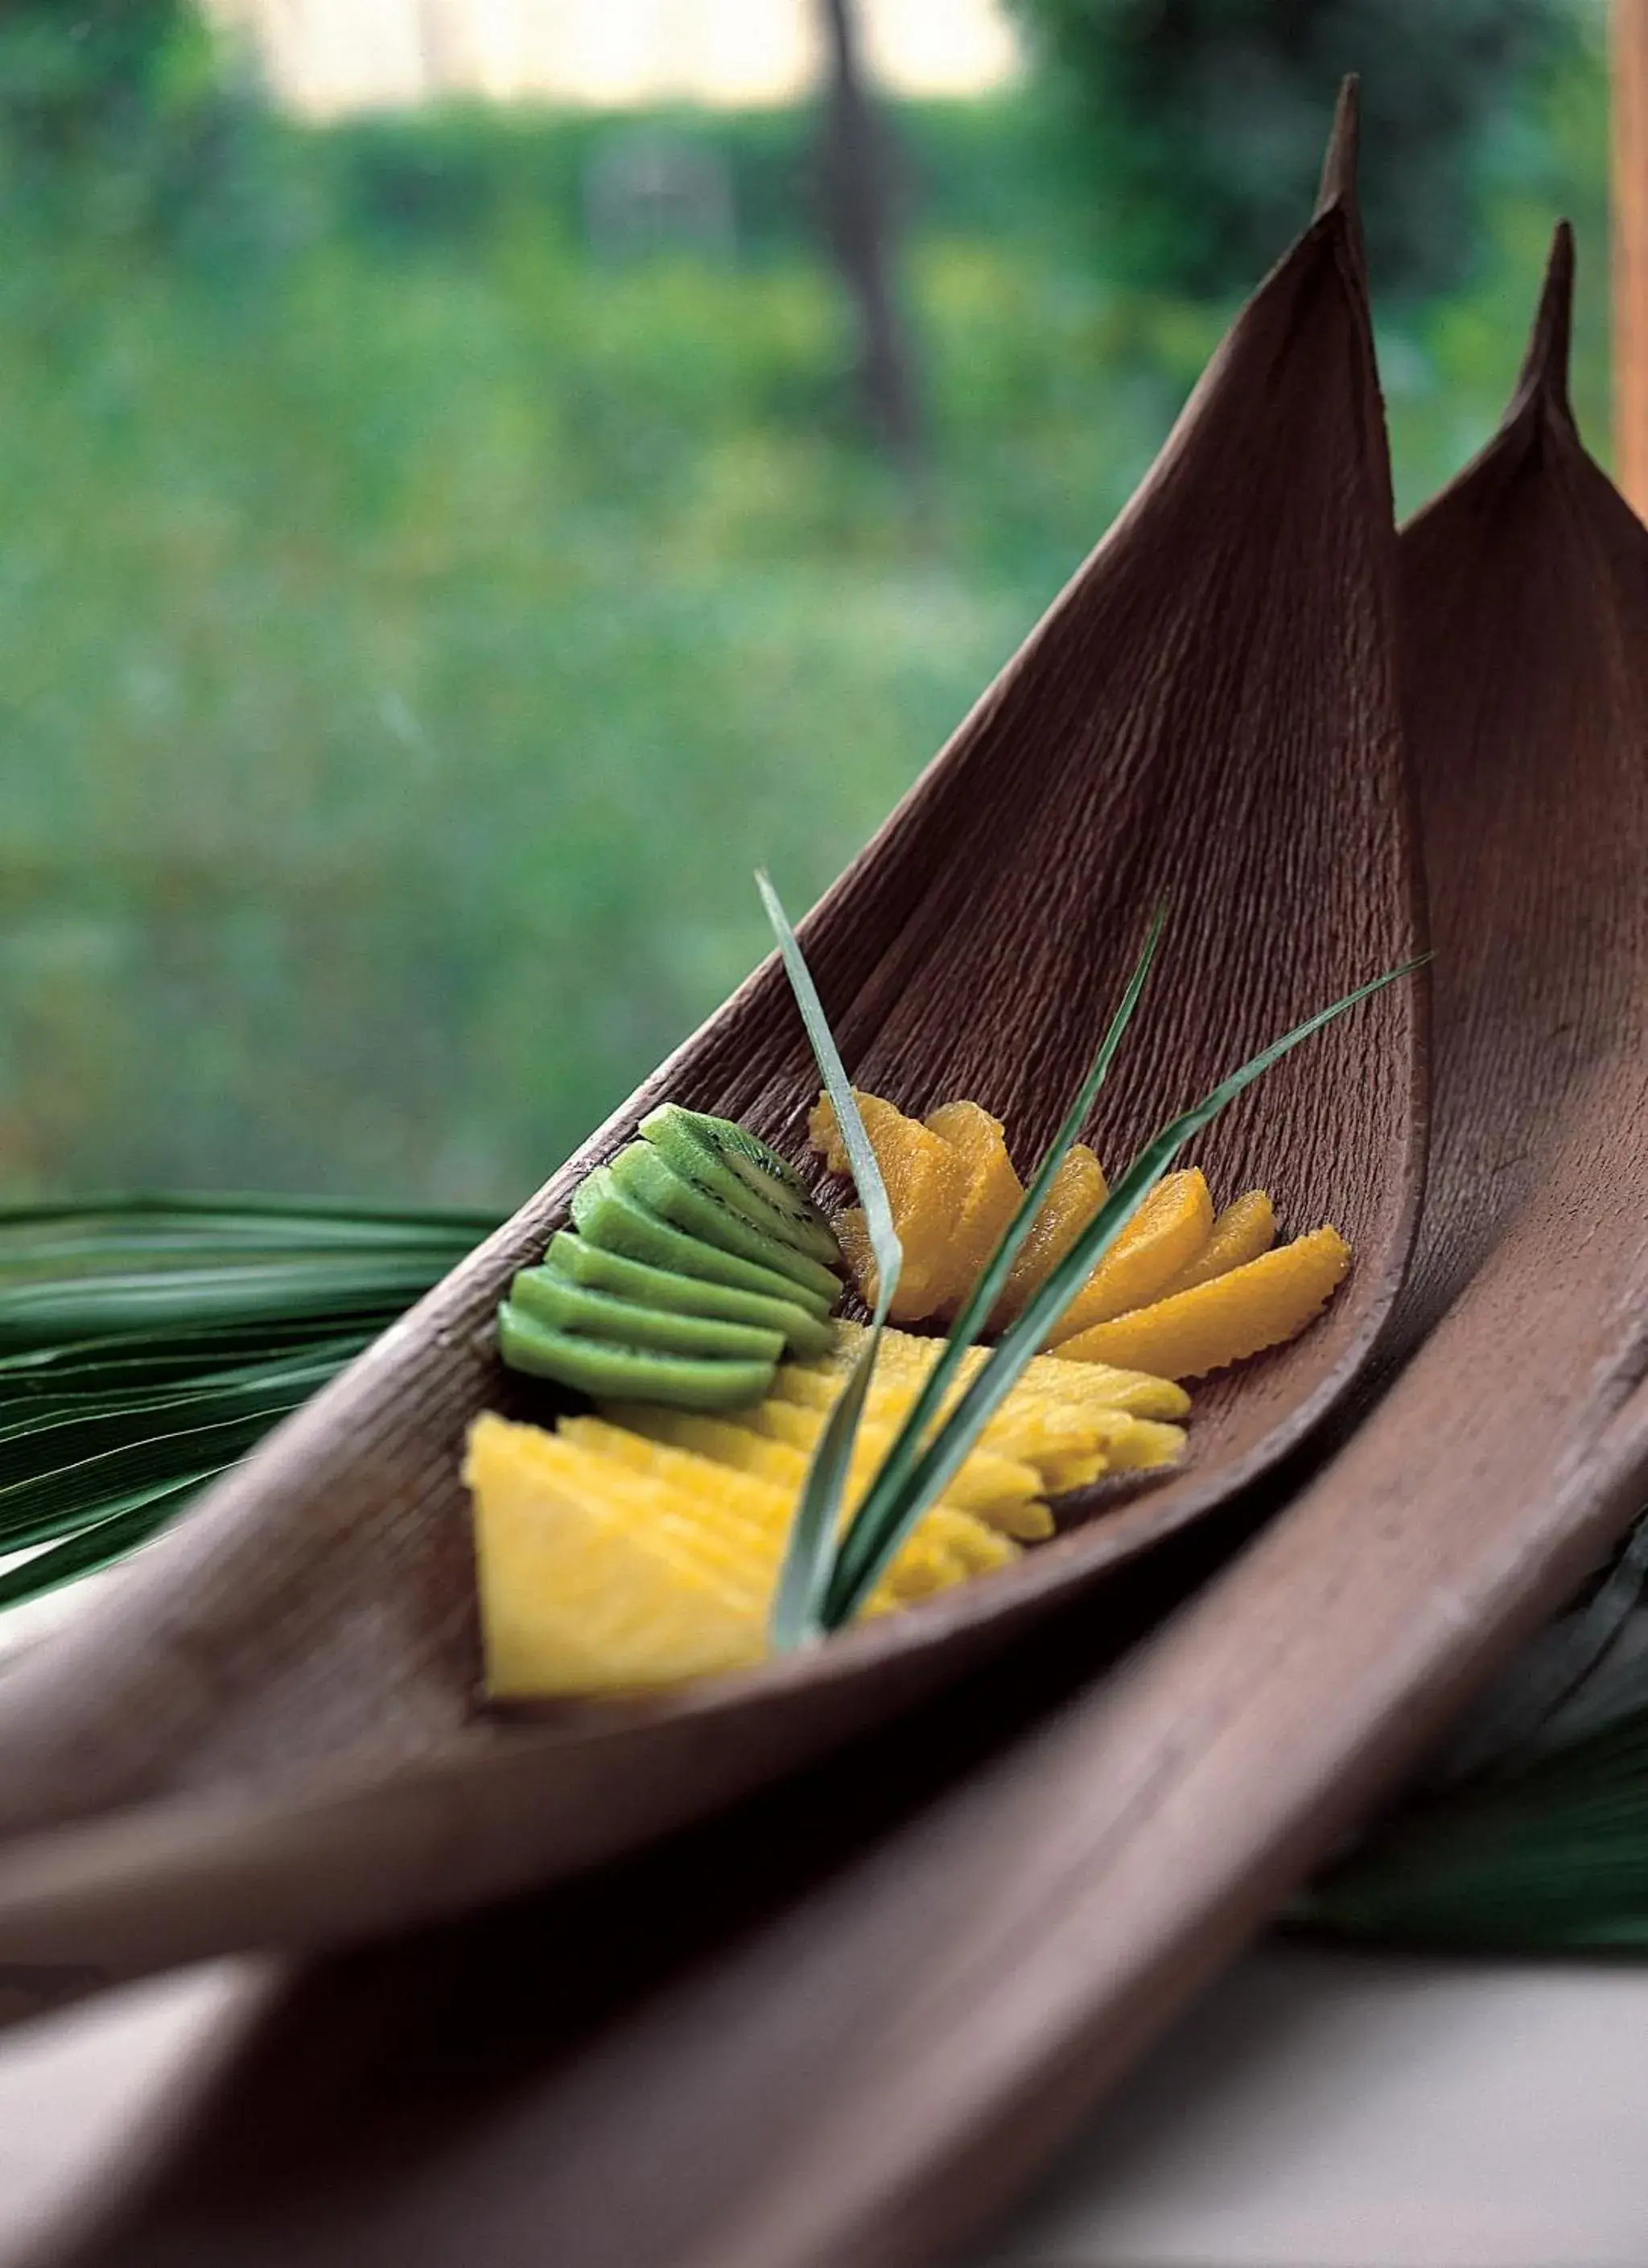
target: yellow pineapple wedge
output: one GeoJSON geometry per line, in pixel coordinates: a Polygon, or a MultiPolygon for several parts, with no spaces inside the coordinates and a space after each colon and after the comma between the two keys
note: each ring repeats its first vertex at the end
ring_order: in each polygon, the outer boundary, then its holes
{"type": "MultiPolygon", "coordinates": [[[[556,1433],[487,1414],[471,1428],[464,1473],[474,1503],[477,1572],[489,1689],[500,1700],[636,1691],[752,1665],[766,1654],[768,1618],[806,1458],[784,1445],[727,1426],[735,1440],[783,1462],[782,1482],[599,1419],[570,1418],[556,1433]]],[[[943,1505],[931,1509],[875,1588],[864,1612],[889,1612],[1017,1558],[1019,1545],[968,1513],[943,1505]]]]}
{"type": "Polygon", "coordinates": [[[1350,1250],[1335,1229],[1327,1226],[1198,1285],[1097,1325],[1058,1344],[1056,1358],[1076,1365],[1086,1362],[1138,1364],[1175,1378],[1197,1377],[1291,1339],[1313,1321],[1349,1270],[1350,1250]]]}
{"type": "MultiPolygon", "coordinates": [[[[1014,1397],[1035,1395],[1082,1407],[1114,1408],[1138,1417],[1163,1420],[1182,1419],[1190,1411],[1189,1395],[1173,1381],[1135,1369],[1085,1360],[1078,1370],[1055,1357],[1041,1355],[1032,1359],[1013,1389],[1014,1397]]],[[[918,1381],[937,1360],[945,1342],[934,1336],[886,1330],[878,1354],[877,1378],[893,1383],[918,1381]]],[[[790,1367],[837,1377],[859,1359],[868,1327],[844,1319],[835,1322],[835,1343],[830,1353],[812,1362],[790,1367]]],[[[988,1359],[990,1349],[975,1346],[963,1357],[959,1373],[965,1381],[988,1359]]]]}
{"type": "MultiPolygon", "coordinates": [[[[738,1473],[755,1475],[785,1490],[791,1512],[806,1473],[812,1447],[727,1418],[712,1418],[664,1406],[625,1403],[607,1406],[611,1420],[657,1441],[666,1442],[738,1473]]],[[[983,1550],[997,1565],[1017,1553],[1000,1554],[977,1539],[973,1531],[987,1522],[1008,1534],[1007,1517],[997,1520],[995,1508],[975,1510],[952,1495],[931,1508],[916,1531],[916,1540],[926,1536],[967,1554],[983,1550]]],[[[859,1439],[850,1469],[843,1510],[851,1513],[875,1476],[884,1448],[859,1439]]],[[[1027,1476],[1032,1498],[1038,1482],[1034,1472],[1027,1476]]],[[[1007,1506],[1003,1513],[1011,1518],[1015,1507],[1007,1506]]]]}
{"type": "MultiPolygon", "coordinates": [[[[597,1418],[575,1418],[561,1420],[559,1434],[642,1473],[672,1484],[718,1511],[743,1513],[759,1524],[762,1545],[776,1567],[787,1538],[796,1501],[796,1468],[785,1462],[781,1479],[738,1467],[622,1424],[597,1418]]],[[[920,1597],[966,1578],[981,1550],[970,1515],[954,1521],[946,1511],[936,1511],[907,1540],[883,1580],[881,1605],[920,1597]]],[[[1004,1564],[987,1543],[991,1565],[1004,1564]]]]}
{"type": "MultiPolygon", "coordinates": [[[[987,1514],[990,1506],[1032,1500],[1040,1493],[1040,1478],[1033,1466],[975,1447],[949,1482],[945,1494],[951,1503],[987,1514]]],[[[824,1412],[776,1396],[754,1408],[729,1414],[729,1422],[783,1442],[810,1456],[825,1421],[824,1412]]],[[[857,1446],[872,1466],[879,1463],[891,1446],[897,1427],[884,1421],[866,1418],[858,1427],[857,1446]]]]}
{"type": "MultiPolygon", "coordinates": [[[[1160,1446],[1155,1435],[1135,1436],[1139,1420],[1122,1409],[1056,1396],[1020,1383],[985,1426],[978,1446],[1035,1469],[1045,1489],[1054,1493],[1088,1484],[1117,1462],[1115,1452],[1137,1440],[1160,1446]]],[[[841,1373],[785,1364],[775,1376],[775,1395],[778,1399],[799,1403],[822,1416],[832,1408],[842,1388],[841,1373]]],[[[913,1377],[900,1382],[872,1382],[864,1410],[869,1421],[892,1429],[902,1424],[916,1398],[918,1382],[913,1377]]],[[[1012,1507],[1000,1504],[985,1515],[1023,1541],[1043,1540],[1054,1531],[1051,1518],[1039,1506],[1024,1508],[1028,1519],[1010,1520],[1012,1507]]],[[[959,1384],[946,1395],[940,1415],[947,1414],[964,1388],[959,1384]]]]}
{"type": "Polygon", "coordinates": [[[766,1649],[762,1619],[744,1586],[704,1569],[620,1491],[590,1484],[554,1455],[554,1436],[486,1414],[472,1427],[464,1473],[474,1499],[478,1585],[489,1691],[498,1699],[592,1694],[666,1684],[753,1664],[766,1649]]]}

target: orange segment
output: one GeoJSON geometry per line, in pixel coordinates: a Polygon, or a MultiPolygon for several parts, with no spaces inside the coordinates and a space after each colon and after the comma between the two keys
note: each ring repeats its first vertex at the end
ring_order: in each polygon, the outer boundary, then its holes
{"type": "Polygon", "coordinates": [[[1002,1124],[975,1103],[957,1101],[929,1114],[925,1127],[949,1145],[961,1160],[968,1179],[960,1210],[951,1228],[945,1281],[940,1286],[935,1314],[949,1319],[960,1309],[1022,1200],[1024,1191],[1006,1148],[1002,1124]]]}
{"type": "Polygon", "coordinates": [[[1216,1218],[1207,1243],[1193,1261],[1172,1278],[1156,1296],[1159,1300],[1187,1291],[1251,1261],[1270,1249],[1276,1239],[1276,1221],[1269,1196],[1263,1189],[1253,1189],[1236,1200],[1216,1218]]]}
{"type": "Polygon", "coordinates": [[[1349,1270],[1350,1250],[1335,1229],[1327,1226],[1202,1285],[1100,1324],[1058,1345],[1059,1359],[1137,1366],[1173,1379],[1196,1377],[1296,1336],[1320,1312],[1349,1270]]]}
{"type": "Polygon", "coordinates": [[[1015,1259],[1004,1291],[990,1319],[990,1329],[998,1332],[1017,1317],[1030,1297],[1070,1248],[1105,1201],[1108,1189],[1099,1159],[1086,1145],[1076,1144],[1060,1166],[1030,1233],[1015,1259]]]}
{"type": "MultiPolygon", "coordinates": [[[[948,1142],[882,1100],[854,1090],[881,1174],[904,1254],[904,1264],[890,1313],[896,1321],[916,1320],[931,1314],[947,1279],[957,1219],[970,1178],[966,1163],[948,1142]]],[[[834,1226],[860,1295],[872,1306],[878,1284],[864,1213],[856,1208],[842,1214],[834,1226]]],[[[822,1094],[809,1118],[809,1138],[833,1173],[849,1170],[849,1162],[828,1097],[822,1094]]]]}
{"type": "MultiPolygon", "coordinates": [[[[1056,1349],[1079,1334],[1155,1300],[1165,1284],[1197,1257],[1209,1240],[1213,1223],[1211,1202],[1205,1179],[1199,1168],[1167,1174],[1140,1206],[1124,1231],[1096,1268],[1056,1326],[1049,1343],[1056,1349]]],[[[1157,1366],[1140,1363],[1132,1366],[1154,1369],[1157,1366]]]]}

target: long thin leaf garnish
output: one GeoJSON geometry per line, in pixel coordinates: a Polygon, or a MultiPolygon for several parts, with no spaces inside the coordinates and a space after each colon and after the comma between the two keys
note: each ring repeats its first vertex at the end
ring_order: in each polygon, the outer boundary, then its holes
{"type": "Polygon", "coordinates": [[[977,1373],[940,1429],[914,1463],[895,1463],[909,1426],[907,1421],[876,1481],[864,1496],[838,1554],[822,1616],[827,1628],[838,1627],[859,1611],[884,1568],[961,1464],[1070,1301],[1182,1147],[1286,1054],[1354,1006],[1416,968],[1429,956],[1421,956],[1361,986],[1296,1027],[1242,1065],[1146,1145],[1071,1248],[1049,1275],[977,1373]]]}
{"type": "Polygon", "coordinates": [[[1121,1002],[1092,1064],[1001,1240],[956,1318],[938,1357],[923,1379],[864,1499],[890,1498],[902,1484],[920,1454],[928,1431],[967,1355],[985,1328],[1021,1248],[1034,1227],[1056,1174],[1079,1135],[1136,1010],[1160,942],[1167,914],[1165,903],[1157,908],[1121,1002]]]}
{"type": "Polygon", "coordinates": [[[813,1449],[787,1543],[772,1609],[769,1636],[775,1651],[790,1651],[821,1635],[820,1610],[833,1572],[842,1500],[880,1338],[902,1268],[902,1251],[879,1167],[800,946],[767,873],[758,870],[756,882],[851,1165],[877,1270],[877,1295],[868,1339],[845,1387],[833,1407],[813,1449]]]}
{"type": "Polygon", "coordinates": [[[238,1196],[107,1197],[0,1209],[0,1557],[26,1549],[35,1555],[0,1572],[0,1609],[121,1557],[183,1509],[191,1497],[352,1359],[497,1223],[494,1216],[238,1196]]]}

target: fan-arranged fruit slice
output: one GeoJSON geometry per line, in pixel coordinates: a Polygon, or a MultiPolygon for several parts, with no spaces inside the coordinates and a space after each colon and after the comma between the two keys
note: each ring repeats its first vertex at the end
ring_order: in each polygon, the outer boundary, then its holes
{"type": "Polygon", "coordinates": [[[642,1139],[629,1145],[613,1160],[609,1170],[616,1184],[654,1216],[707,1244],[784,1275],[828,1301],[840,1288],[828,1269],[785,1240],[755,1225],[748,1215],[700,1182],[688,1182],[651,1143],[642,1139]]]}
{"type": "Polygon", "coordinates": [[[1085,1145],[1076,1144],[1062,1161],[1027,1238],[1013,1261],[1004,1292],[990,1318],[991,1329],[999,1331],[1016,1319],[1034,1292],[1063,1257],[1104,1204],[1108,1192],[1104,1172],[1095,1153],[1085,1145]]]}
{"type": "Polygon", "coordinates": [[[1200,1376],[1293,1337],[1315,1318],[1350,1269],[1350,1249],[1335,1229],[1325,1226],[1199,1285],[1103,1322],[1059,1344],[1055,1359],[1145,1366],[1174,1379],[1200,1376]]]}
{"type": "Polygon", "coordinates": [[[595,1395],[661,1400],[699,1410],[728,1409],[761,1399],[784,1351],[817,1355],[830,1344],[826,1317],[841,1286],[824,1262],[838,1255],[835,1239],[797,1174],[767,1145],[731,1123],[666,1104],[647,1116],[638,1139],[589,1175],[572,1197],[571,1211],[580,1234],[555,1236],[541,1266],[518,1272],[498,1318],[498,1343],[505,1364],[595,1395]]]}
{"type": "Polygon", "coordinates": [[[656,1108],[641,1121],[639,1132],[682,1181],[718,1204],[728,1205],[765,1234],[774,1235],[827,1268],[839,1257],[835,1241],[798,1174],[768,1145],[734,1123],[690,1111],[670,1102],[656,1108]]]}
{"type": "MultiPolygon", "coordinates": [[[[783,1547],[794,1511],[795,1495],[786,1475],[784,1482],[710,1458],[695,1450],[598,1417],[562,1420],[560,1434],[649,1476],[675,1484],[699,1498],[706,1496],[757,1522],[763,1535],[783,1547]]],[[[964,1578],[979,1548],[973,1535],[979,1524],[963,1514],[969,1550],[960,1555],[950,1547],[959,1528],[946,1515],[930,1515],[900,1550],[867,1607],[870,1611],[927,1595],[964,1578]]]]}
{"type": "MultiPolygon", "coordinates": [[[[613,1406],[607,1412],[614,1421],[741,1472],[766,1478],[790,1491],[792,1503],[806,1477],[812,1444],[798,1433],[788,1437],[782,1425],[771,1429],[750,1422],[752,1411],[732,1417],[710,1417],[662,1405],[613,1406]]],[[[1025,1476],[1010,1466],[1006,1496],[994,1498],[975,1476],[959,1486],[953,1479],[938,1511],[977,1518],[1006,1531],[1019,1518],[1019,1507],[1035,1503],[1038,1477],[1033,1471],[1025,1476]]],[[[862,1432],[849,1471],[844,1509],[852,1511],[874,1477],[886,1446],[865,1439],[862,1432]]],[[[800,1418],[809,1414],[791,1406],[789,1414],[800,1418]]]]}
{"type": "Polygon", "coordinates": [[[1024,1190],[1007,1150],[1001,1123],[975,1103],[958,1101],[930,1113],[924,1123],[928,1130],[947,1143],[965,1169],[966,1182],[960,1204],[950,1232],[946,1261],[937,1290],[933,1314],[943,1319],[953,1318],[972,1291],[1023,1199],[1024,1190]]]}
{"type": "Polygon", "coordinates": [[[828,1353],[835,1340],[832,1323],[797,1303],[652,1266],[590,1242],[586,1238],[563,1231],[552,1238],[543,1265],[571,1282],[649,1308],[672,1310],[776,1331],[793,1353],[804,1357],[828,1353]]]}
{"type": "Polygon", "coordinates": [[[1171,1278],[1196,1257],[1209,1240],[1213,1224],[1212,1204],[1204,1175],[1195,1168],[1166,1175],[1146,1197],[1054,1327],[1048,1344],[1056,1346],[1093,1326],[1150,1303],[1171,1278]]]}
{"type": "MultiPolygon", "coordinates": [[[[1055,1357],[1037,1356],[1027,1365],[1013,1389],[1012,1403],[1032,1395],[1079,1407],[1112,1408],[1135,1416],[1159,1420],[1181,1420],[1189,1412],[1189,1396],[1172,1380],[1105,1363],[1084,1362],[1078,1369],[1055,1357]]],[[[936,1362],[945,1343],[940,1338],[888,1330],[882,1333],[876,1374],[879,1381],[917,1382],[936,1362]]],[[[837,1378],[857,1360],[869,1333],[865,1326],[842,1319],[835,1325],[835,1347],[822,1363],[796,1366],[837,1378]]],[[[963,1355],[960,1371],[963,1381],[970,1379],[989,1358],[989,1349],[976,1346],[963,1355]]]]}
{"type": "MultiPolygon", "coordinates": [[[[980,1435],[979,1447],[1036,1469],[1045,1488],[1055,1493],[1085,1484],[1107,1470],[1174,1462],[1182,1450],[1184,1436],[1177,1428],[1146,1427],[1123,1408],[1056,1397],[1021,1381],[980,1435]]],[[[802,1404],[821,1418],[833,1406],[842,1387],[840,1376],[788,1364],[777,1371],[775,1390],[779,1398],[802,1404]]],[[[865,1407],[866,1418],[888,1429],[901,1425],[916,1398],[916,1382],[872,1384],[865,1407]]],[[[1051,1532],[1051,1521],[1012,1526],[1008,1531],[1027,1541],[1051,1532]]],[[[945,1400],[944,1412],[953,1406],[964,1388],[959,1384],[945,1400]]],[[[989,1515],[1004,1526],[1005,1506],[997,1506],[989,1515]]],[[[1182,1389],[1173,1389],[1177,1399],[1166,1406],[1183,1409],[1182,1389]]]]}
{"type": "Polygon", "coordinates": [[[570,1280],[551,1264],[519,1271],[511,1285],[511,1305],[558,1333],[582,1335],[636,1349],[653,1349],[703,1358],[732,1357],[765,1364],[776,1363],[784,1351],[784,1335],[777,1330],[618,1297],[570,1280]]]}
{"type": "Polygon", "coordinates": [[[1271,1200],[1264,1189],[1253,1189],[1237,1199],[1215,1219],[1208,1241],[1196,1257],[1164,1285],[1156,1296],[1159,1300],[1190,1290],[1255,1258],[1269,1250],[1275,1241],[1276,1227],[1271,1200]]]}
{"type": "MultiPolygon", "coordinates": [[[[952,1263],[952,1239],[968,1182],[967,1166],[948,1142],[882,1100],[854,1091],[878,1162],[903,1249],[903,1266],[890,1312],[895,1321],[917,1320],[933,1313],[945,1291],[952,1263]]],[[[865,1304],[873,1306],[877,1291],[876,1272],[863,1211],[856,1207],[841,1215],[835,1226],[842,1251],[865,1304]]],[[[850,1163],[828,1095],[821,1095],[809,1117],[809,1137],[832,1174],[849,1172],[850,1163]]]]}
{"type": "Polygon", "coordinates": [[[772,1266],[754,1263],[670,1225],[633,1197],[614,1179],[610,1167],[594,1168],[575,1192],[570,1206],[573,1220],[585,1241],[654,1267],[793,1302],[808,1309],[822,1320],[833,1302],[772,1266]]]}
{"type": "MultiPolygon", "coordinates": [[[[600,1422],[612,1433],[691,1459],[695,1487],[709,1508],[746,1501],[751,1485],[764,1491],[772,1513],[771,1539],[776,1555],[784,1546],[809,1459],[802,1448],[729,1418],[704,1416],[664,1405],[629,1404],[604,1409],[600,1422]]],[[[954,1580],[1008,1564],[1018,1556],[1017,1546],[984,1519],[951,1498],[929,1508],[888,1572],[895,1591],[902,1596],[914,1579],[919,1590],[941,1587],[935,1578],[954,1580]]],[[[874,1473],[874,1461],[866,1452],[850,1474],[842,1515],[848,1517],[874,1473]]],[[[591,1421],[569,1420],[561,1428],[569,1436],[591,1421]]],[[[641,1462],[631,1447],[616,1453],[631,1464],[641,1462]]]]}
{"type": "Polygon", "coordinates": [[[764,1627],[749,1585],[713,1568],[658,1518],[658,1499],[644,1479],[570,1466],[553,1435],[487,1414],[471,1430],[465,1474],[474,1501],[479,1591],[489,1689],[498,1698],[593,1693],[666,1683],[753,1664],[764,1652],[764,1627]]]}
{"type": "Polygon", "coordinates": [[[626,1399],[662,1396],[685,1408],[717,1410],[734,1408],[760,1400],[770,1384],[776,1365],[771,1359],[738,1359],[719,1356],[696,1358],[554,1329],[510,1300],[502,1304],[498,1315],[498,1349],[507,1366],[525,1373],[549,1379],[590,1395],[626,1399]]]}
{"type": "MultiPolygon", "coordinates": [[[[1034,1466],[975,1447],[946,1484],[946,1496],[953,1504],[988,1515],[992,1506],[1034,1501],[1041,1491],[1041,1476],[1034,1466]]],[[[740,1414],[740,1422],[750,1429],[783,1442],[810,1457],[826,1420],[822,1411],[775,1396],[740,1414]]],[[[857,1440],[862,1454],[874,1465],[879,1464],[891,1446],[897,1427],[886,1422],[869,1418],[860,1423],[857,1440]]]]}

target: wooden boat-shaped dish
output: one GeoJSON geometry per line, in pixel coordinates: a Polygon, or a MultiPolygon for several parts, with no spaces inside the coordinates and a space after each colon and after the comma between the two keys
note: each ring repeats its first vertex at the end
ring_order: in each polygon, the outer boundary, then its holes
{"type": "MultiPolygon", "coordinates": [[[[1354,1273],[1323,1321],[1291,1347],[1199,1394],[1188,1466],[1122,1507],[1101,1508],[1009,1571],[760,1670],[650,1700],[497,1715],[483,1706],[460,1454],[465,1427],[482,1406],[523,1406],[492,1353],[489,1319],[511,1271],[540,1253],[578,1182],[664,1096],[745,1121],[798,1160],[816,1076],[783,975],[767,963],[504,1228],[327,1390],[283,1427],[77,1625],[0,1676],[0,2007],[19,2011],[140,1970],[258,1941],[316,1945],[400,1924],[585,1866],[693,1817],[932,1690],[1055,1605],[1245,1486],[1300,1440],[1363,1364],[1400,1283],[1415,1220],[1423,1152],[1422,991],[1397,986],[1291,1059],[1218,1123],[1203,1152],[1220,1192],[1263,1182],[1293,1228],[1334,1218],[1357,1248],[1354,1273]]],[[[853,1076],[913,1109],[967,1094],[1000,1115],[1023,1165],[1051,1133],[1120,990],[1157,896],[1176,901],[1150,998],[1105,1097],[1094,1138],[1115,1160],[1276,1031],[1423,944],[1393,662],[1394,557],[1387,468],[1349,174],[1352,129],[1342,114],[1318,217],[1245,309],[1132,504],[885,827],[803,924],[803,940],[853,1076]]]]}

